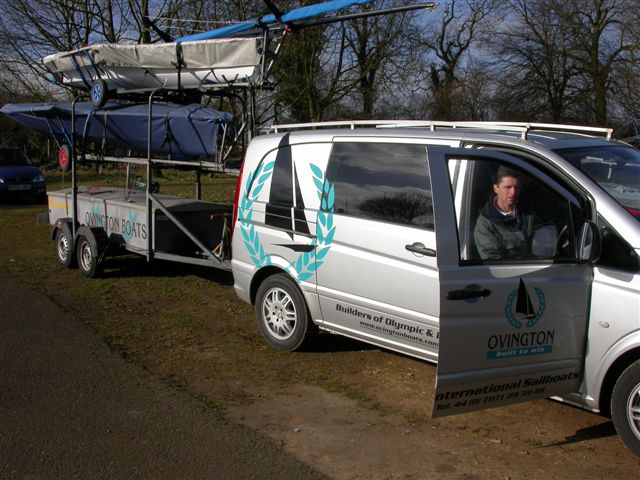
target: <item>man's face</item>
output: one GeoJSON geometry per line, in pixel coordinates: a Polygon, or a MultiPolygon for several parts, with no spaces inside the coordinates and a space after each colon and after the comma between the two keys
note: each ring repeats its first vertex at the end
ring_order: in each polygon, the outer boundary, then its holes
{"type": "Polygon", "coordinates": [[[501,179],[499,183],[493,185],[494,191],[497,196],[496,202],[503,211],[510,211],[515,207],[520,189],[520,183],[518,179],[514,177],[506,176],[501,179]]]}

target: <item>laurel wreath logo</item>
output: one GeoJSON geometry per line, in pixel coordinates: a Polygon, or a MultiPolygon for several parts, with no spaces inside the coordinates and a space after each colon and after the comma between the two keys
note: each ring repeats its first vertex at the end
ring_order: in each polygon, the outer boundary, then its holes
{"type": "Polygon", "coordinates": [[[253,209],[253,205],[265,183],[270,177],[273,171],[275,161],[268,163],[259,165],[255,173],[250,172],[247,177],[245,188],[246,194],[241,201],[238,214],[240,221],[242,235],[244,244],[255,266],[259,268],[270,264],[270,259],[266,254],[254,226],[252,222],[253,209]],[[256,178],[256,185],[253,184],[256,178]]]}
{"type": "MultiPolygon", "coordinates": [[[[522,322],[516,316],[513,310],[513,305],[518,294],[518,289],[514,289],[508,297],[504,312],[507,319],[512,326],[517,329],[522,328],[522,322]]],[[[546,308],[546,303],[543,291],[534,287],[534,291],[537,297],[539,303],[539,307],[534,317],[528,320],[526,326],[529,328],[533,327],[543,315],[546,308]]]]}
{"type": "MultiPolygon", "coordinates": [[[[321,169],[315,165],[310,164],[313,181],[316,187],[320,202],[316,225],[316,236],[310,244],[314,247],[311,251],[302,253],[287,266],[286,270],[298,283],[309,279],[322,264],[329,251],[335,235],[335,227],[333,223],[333,215],[335,199],[335,190],[333,185],[327,181],[321,169]]],[[[271,265],[270,257],[266,253],[252,222],[253,205],[267,180],[272,176],[274,165],[274,161],[260,166],[254,173],[249,173],[244,189],[249,193],[243,197],[239,209],[239,216],[242,235],[244,244],[254,264],[258,268],[271,265]]]]}

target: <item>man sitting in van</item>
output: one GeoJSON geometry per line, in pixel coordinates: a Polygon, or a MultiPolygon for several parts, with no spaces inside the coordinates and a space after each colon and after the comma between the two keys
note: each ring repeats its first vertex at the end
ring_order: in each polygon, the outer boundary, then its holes
{"type": "Polygon", "coordinates": [[[518,198],[523,183],[521,175],[510,167],[500,166],[497,171],[493,185],[493,195],[481,210],[477,220],[474,232],[475,244],[481,259],[502,259],[525,258],[530,256],[533,231],[533,216],[525,213],[518,207],[518,198]]]}

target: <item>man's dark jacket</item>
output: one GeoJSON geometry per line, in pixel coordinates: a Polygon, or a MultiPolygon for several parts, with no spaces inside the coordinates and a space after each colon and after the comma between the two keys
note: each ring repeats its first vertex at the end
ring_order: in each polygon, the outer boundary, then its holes
{"type": "Polygon", "coordinates": [[[504,216],[494,205],[495,196],[487,202],[479,214],[474,231],[474,240],[481,259],[525,258],[530,256],[533,231],[533,215],[529,215],[523,212],[518,208],[515,215],[504,216]]]}

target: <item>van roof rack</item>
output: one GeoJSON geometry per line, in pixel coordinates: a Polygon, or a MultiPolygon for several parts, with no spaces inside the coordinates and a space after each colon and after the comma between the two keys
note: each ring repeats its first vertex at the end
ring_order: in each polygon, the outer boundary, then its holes
{"type": "Polygon", "coordinates": [[[272,125],[269,130],[275,133],[283,131],[334,128],[348,128],[352,130],[359,128],[427,128],[433,131],[439,128],[462,129],[479,129],[500,132],[519,133],[521,139],[525,140],[530,131],[535,130],[576,133],[580,133],[598,136],[602,135],[608,140],[612,139],[613,129],[609,128],[545,123],[510,122],[500,122],[470,121],[466,122],[454,121],[392,120],[354,120],[350,121],[336,121],[272,125]]]}

